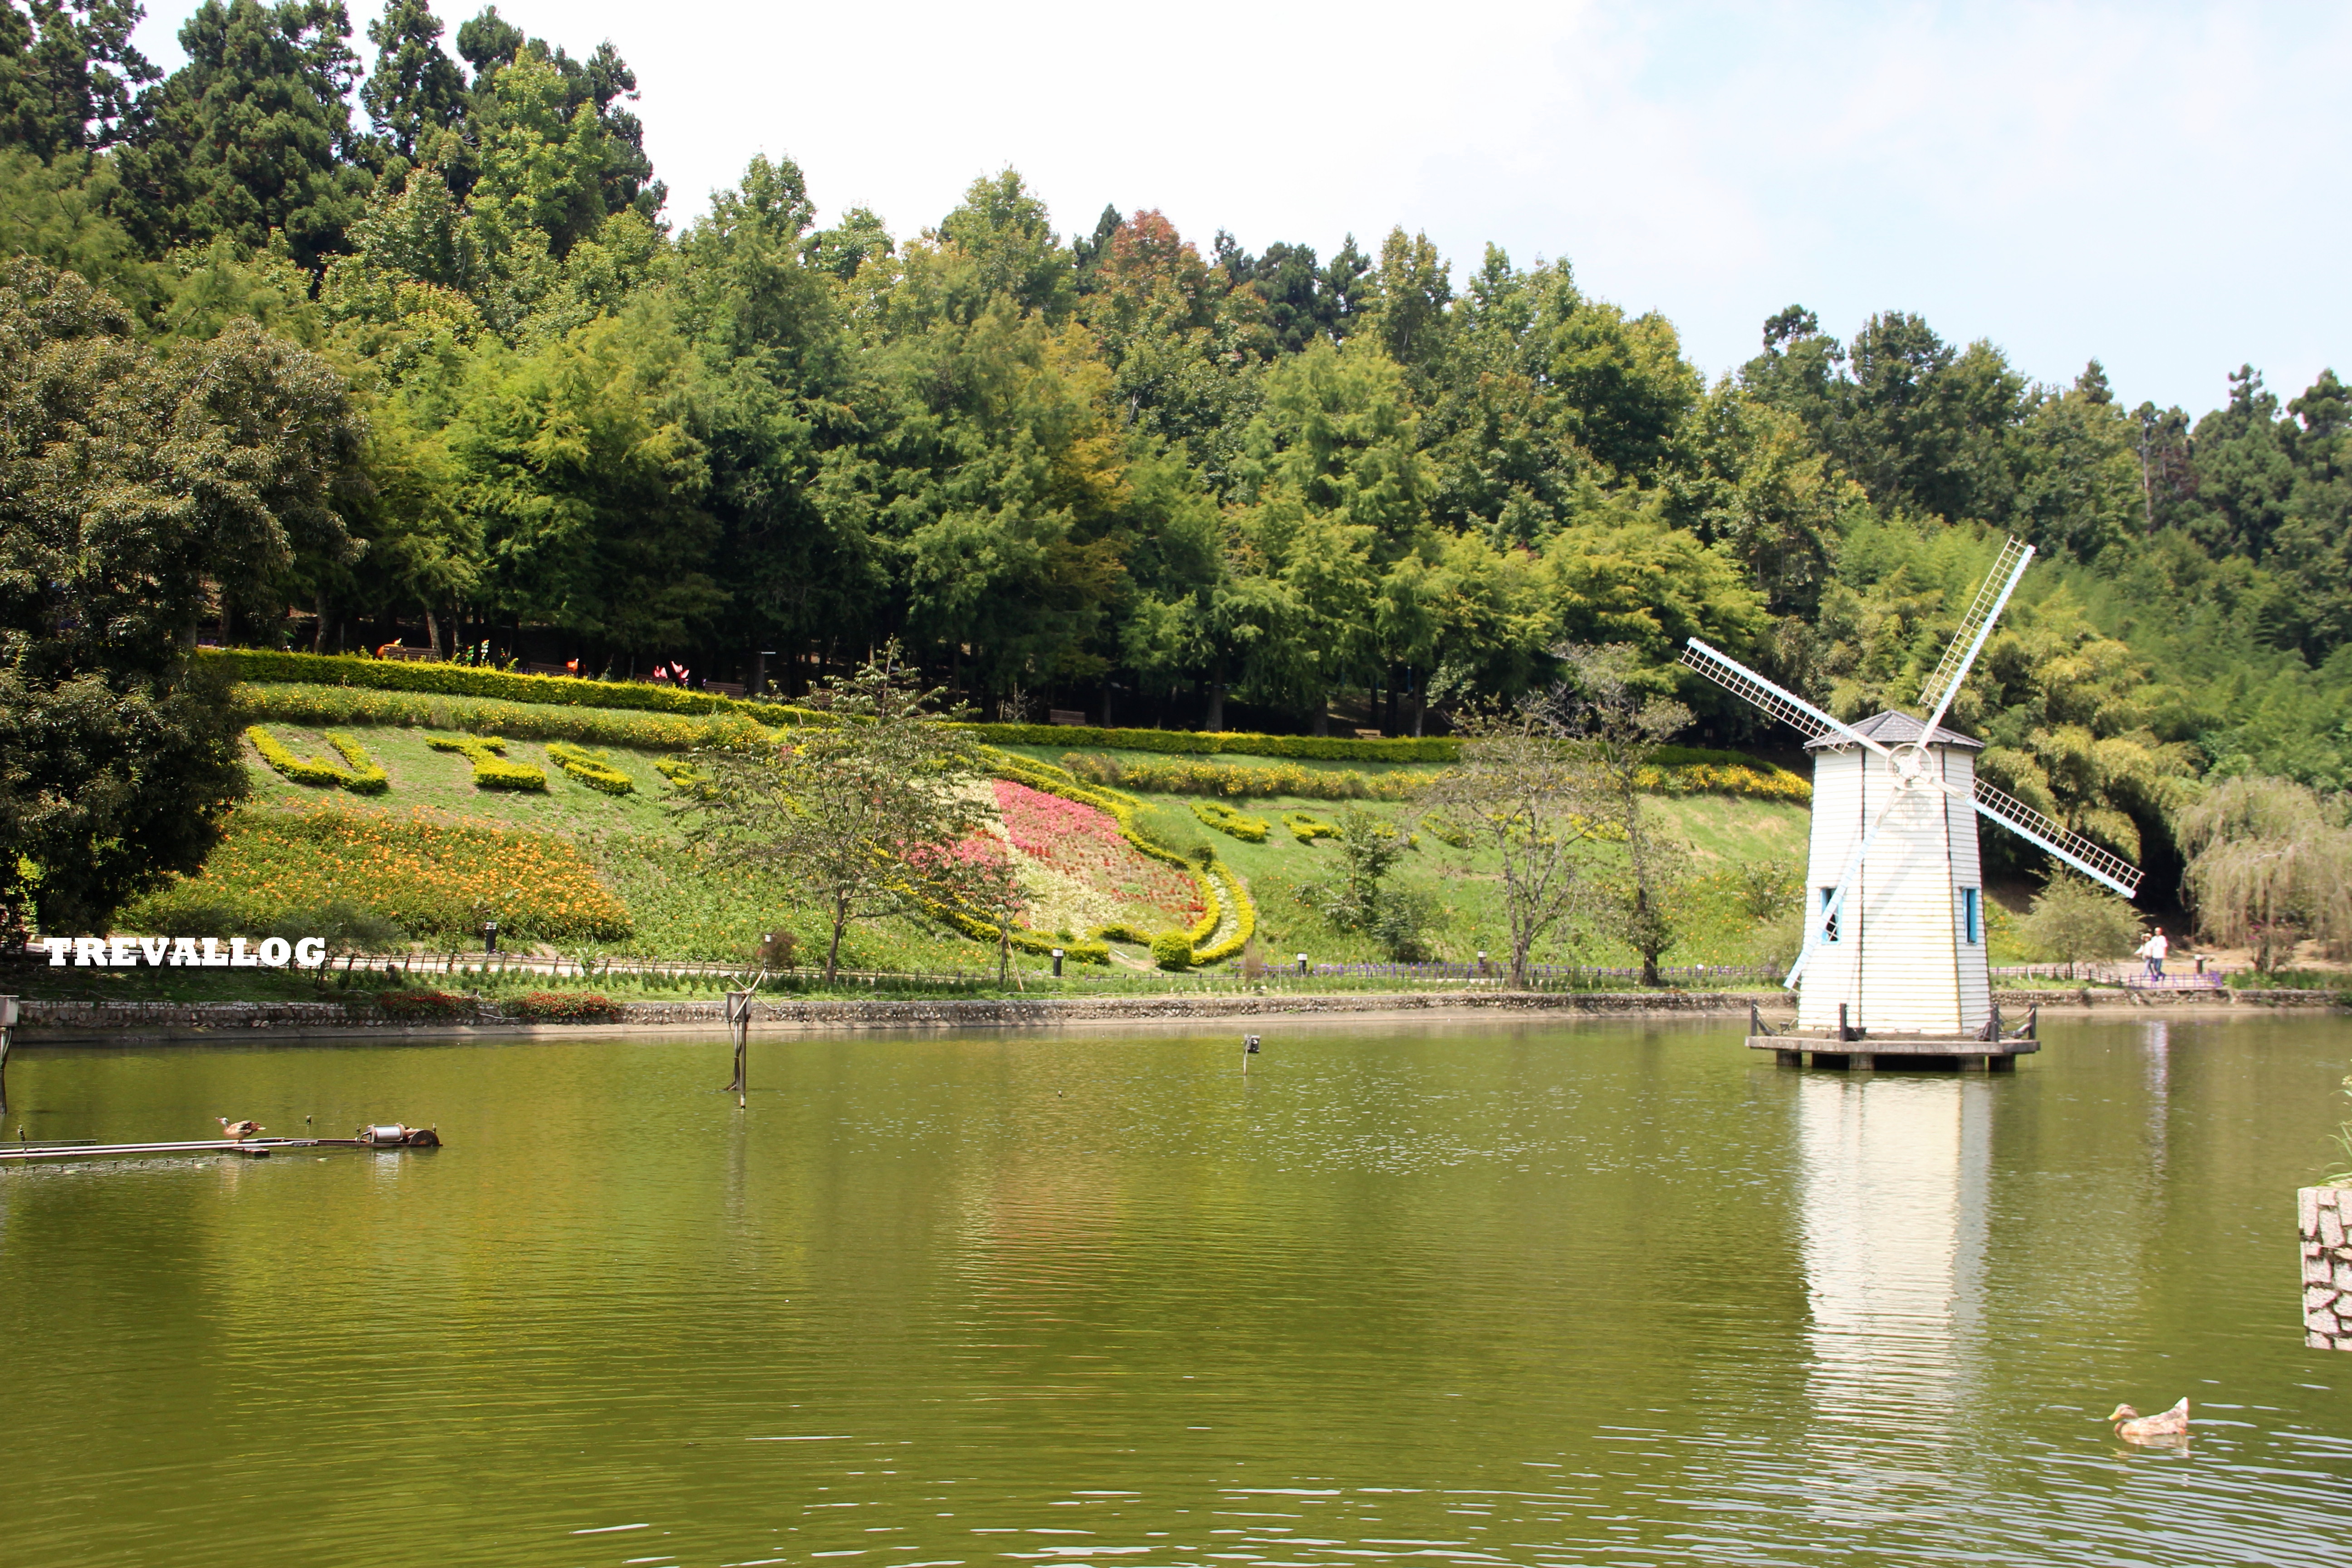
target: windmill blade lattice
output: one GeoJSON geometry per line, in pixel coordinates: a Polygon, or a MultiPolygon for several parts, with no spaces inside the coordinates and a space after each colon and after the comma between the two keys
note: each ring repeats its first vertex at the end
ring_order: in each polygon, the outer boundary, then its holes
{"type": "Polygon", "coordinates": [[[2038,845],[2047,852],[2128,899],[2134,899],[2144,874],[2127,861],[2059,824],[1979,778],[1976,781],[1973,804],[1978,813],[2038,845]]]}
{"type": "Polygon", "coordinates": [[[1919,702],[1932,710],[1927,729],[1929,733],[1938,725],[1976,658],[1993,625],[2036,552],[2013,535],[2008,539],[1993,568],[1978,591],[1937,668],[1922,686],[1919,702]]]}
{"type": "Polygon", "coordinates": [[[1832,732],[1885,756],[1891,754],[1887,746],[1863,734],[1694,637],[1687,641],[1679,662],[1814,740],[1832,732]]]}

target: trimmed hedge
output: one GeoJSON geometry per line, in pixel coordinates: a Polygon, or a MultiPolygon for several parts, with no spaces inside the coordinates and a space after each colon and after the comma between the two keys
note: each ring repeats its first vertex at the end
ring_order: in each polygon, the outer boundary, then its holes
{"type": "Polygon", "coordinates": [[[417,662],[249,649],[206,650],[205,657],[227,663],[237,680],[255,683],[306,683],[415,693],[484,698],[532,705],[573,706],[700,716],[731,713],[751,717],[772,725],[799,721],[826,721],[823,715],[781,703],[746,701],[649,683],[603,681],[568,677],[525,675],[439,662],[417,662]]]}
{"type": "Polygon", "coordinates": [[[1150,793],[1196,795],[1230,799],[1276,796],[1329,799],[1374,799],[1398,801],[1409,799],[1426,783],[1425,776],[1399,772],[1370,774],[1350,771],[1309,770],[1294,763],[1255,766],[1191,761],[1134,763],[1106,755],[1066,752],[1061,764],[1077,776],[1093,783],[1150,793]]]}
{"type": "Polygon", "coordinates": [[[1181,972],[1190,968],[1193,959],[1193,945],[1192,938],[1184,931],[1168,931],[1153,936],[1150,947],[1155,963],[1160,969],[1174,972],[1181,972]]]}
{"type": "Polygon", "coordinates": [[[1216,963],[1240,953],[1255,934],[1255,906],[1241,885],[1238,875],[1220,860],[1211,868],[1225,883],[1232,899],[1236,917],[1234,928],[1227,936],[1208,947],[1196,949],[1193,957],[1196,963],[1216,963]]]}
{"type": "Polygon", "coordinates": [[[1204,801],[1192,803],[1192,812],[1205,826],[1245,842],[1264,843],[1270,830],[1269,825],[1263,819],[1243,814],[1219,801],[1204,801]]]}
{"type": "Polygon", "coordinates": [[[985,723],[968,726],[987,742],[997,745],[1081,746],[1181,754],[1234,754],[1337,761],[1451,762],[1460,759],[1459,741],[1450,737],[1363,740],[1334,737],[1283,736],[1232,731],[1213,732],[1051,725],[985,723]]]}
{"type": "Polygon", "coordinates": [[[1344,836],[1336,825],[1325,822],[1305,813],[1293,811],[1283,814],[1281,821],[1299,843],[1310,845],[1324,837],[1339,838],[1344,836]]]}
{"type": "Polygon", "coordinates": [[[249,720],[307,725],[374,725],[463,731],[535,741],[563,741],[584,745],[622,745],[647,751],[683,752],[701,748],[748,750],[773,744],[775,732],[737,714],[698,718],[653,712],[530,704],[488,699],[316,685],[268,683],[238,685],[231,693],[239,715],[249,720]]]}
{"type": "Polygon", "coordinates": [[[613,766],[609,758],[599,756],[575,745],[562,742],[551,742],[546,747],[550,760],[567,775],[602,793],[615,795],[632,794],[635,789],[634,780],[626,773],[613,766]]]}
{"type": "Polygon", "coordinates": [[[341,787],[358,795],[381,795],[389,791],[388,776],[354,737],[341,731],[327,731],[324,737],[348,765],[348,771],[330,763],[300,758],[257,723],[246,729],[244,736],[272,769],[293,783],[318,787],[341,787]]]}
{"type": "Polygon", "coordinates": [[[544,792],[548,786],[544,770],[508,761],[503,756],[505,742],[498,737],[428,737],[427,742],[434,750],[462,754],[472,763],[472,781],[478,788],[522,792],[544,792]]]}

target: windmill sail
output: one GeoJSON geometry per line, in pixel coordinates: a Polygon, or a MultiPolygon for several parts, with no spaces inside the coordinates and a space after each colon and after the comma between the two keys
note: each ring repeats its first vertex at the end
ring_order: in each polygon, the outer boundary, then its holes
{"type": "Polygon", "coordinates": [[[1978,812],[2034,843],[2056,858],[2130,900],[2135,897],[2143,874],[2127,861],[2059,824],[1979,778],[1975,783],[1973,805],[1978,812]]]}
{"type": "Polygon", "coordinates": [[[1833,733],[1885,756],[1888,749],[1695,637],[1688,639],[1679,662],[1812,739],[1833,733]]]}
{"type": "Polygon", "coordinates": [[[1930,733],[1942,719],[2035,551],[2013,536],[2008,539],[1994,566],[1974,597],[1938,666],[1922,687],[1919,701],[1932,710],[1927,727],[1930,733]]]}

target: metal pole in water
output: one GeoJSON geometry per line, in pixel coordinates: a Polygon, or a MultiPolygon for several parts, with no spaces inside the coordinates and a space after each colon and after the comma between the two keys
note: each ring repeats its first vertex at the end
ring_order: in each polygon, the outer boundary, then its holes
{"type": "Polygon", "coordinates": [[[1244,1035],[1244,1047],[1242,1071],[1245,1077],[1249,1070],[1249,1057],[1260,1051],[1260,1037],[1255,1035],[1244,1035]]]}

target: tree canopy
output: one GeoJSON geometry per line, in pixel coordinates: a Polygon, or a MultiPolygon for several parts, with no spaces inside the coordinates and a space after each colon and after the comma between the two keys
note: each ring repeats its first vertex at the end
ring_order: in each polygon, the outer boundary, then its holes
{"type": "Polygon", "coordinates": [[[69,340],[154,367],[277,364],[342,435],[300,500],[268,509],[283,542],[193,568],[184,598],[234,636],[333,650],[404,636],[626,677],[663,660],[799,692],[897,637],[923,675],[986,710],[1046,703],[1145,723],[1410,732],[1551,686],[1565,643],[1628,647],[1644,688],[1691,705],[1694,740],[1765,743],[1760,719],[1674,669],[1678,645],[1698,635],[1845,714],[1912,700],[2006,532],[2044,552],[1953,716],[1988,740],[1987,774],[2084,834],[2177,871],[2168,823],[2209,774],[2277,773],[2326,792],[2352,786],[2352,407],[2332,371],[2289,396],[2242,366],[2210,413],[2130,404],[2095,361],[2065,384],[2037,384],[1990,342],[1949,342],[1918,314],[1884,310],[1838,338],[1801,304],[1763,321],[1756,357],[1709,385],[1666,320],[1592,295],[1564,259],[1524,267],[1496,247],[1458,263],[1405,227],[1359,243],[1185,236],[1156,207],[1107,205],[1072,233],[1015,169],[982,172],[943,216],[835,212],[790,158],[757,156],[690,221],[674,221],[633,107],[638,78],[608,43],[535,38],[489,7],[462,20],[394,0],[358,38],[337,0],[208,0],[181,29],[188,64],[163,78],[128,43],[138,7],[106,0],[0,3],[0,245],[103,291],[114,327],[69,340]]]}

